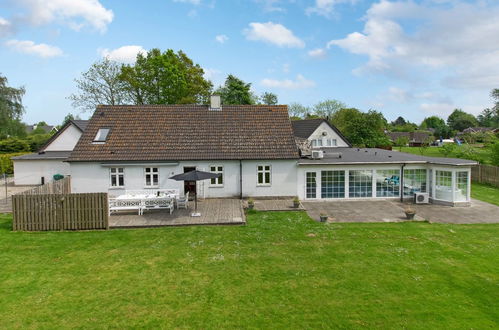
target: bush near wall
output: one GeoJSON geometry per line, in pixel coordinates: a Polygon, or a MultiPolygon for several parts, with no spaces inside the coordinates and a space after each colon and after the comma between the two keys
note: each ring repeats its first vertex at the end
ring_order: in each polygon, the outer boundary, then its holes
{"type": "Polygon", "coordinates": [[[13,174],[13,162],[10,157],[19,156],[27,153],[29,152],[19,152],[17,153],[10,153],[0,154],[0,174],[6,173],[9,174],[13,174]]]}

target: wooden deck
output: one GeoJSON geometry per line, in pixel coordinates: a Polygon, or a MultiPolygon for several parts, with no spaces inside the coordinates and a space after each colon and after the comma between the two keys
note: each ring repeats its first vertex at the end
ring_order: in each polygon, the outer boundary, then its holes
{"type": "Polygon", "coordinates": [[[245,218],[241,201],[237,199],[207,199],[202,201],[198,201],[198,211],[202,215],[199,217],[193,217],[189,215],[194,211],[194,203],[190,201],[188,210],[182,209],[175,209],[172,214],[165,210],[147,210],[140,216],[135,212],[122,213],[114,214],[109,217],[109,222],[110,228],[125,228],[148,227],[173,226],[198,225],[238,225],[245,224],[245,218]]]}

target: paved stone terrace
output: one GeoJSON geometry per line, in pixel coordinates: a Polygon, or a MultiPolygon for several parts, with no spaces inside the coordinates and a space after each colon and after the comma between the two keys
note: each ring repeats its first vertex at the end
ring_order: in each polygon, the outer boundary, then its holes
{"type": "Polygon", "coordinates": [[[109,219],[110,228],[123,228],[146,227],[198,225],[241,225],[246,223],[240,199],[207,199],[202,201],[198,201],[198,211],[202,215],[199,217],[191,217],[190,215],[194,210],[194,202],[189,202],[189,209],[175,209],[172,214],[165,210],[149,210],[144,212],[144,214],[139,216],[136,212],[121,212],[110,216],[109,219]]]}
{"type": "Polygon", "coordinates": [[[33,188],[37,186],[18,186],[14,185],[13,178],[8,178],[7,190],[5,186],[4,180],[0,176],[0,213],[12,213],[12,206],[11,195],[19,193],[33,188]]]}
{"type": "Polygon", "coordinates": [[[430,204],[419,205],[402,203],[395,200],[342,200],[344,201],[318,202],[302,202],[310,217],[318,221],[320,213],[325,213],[330,217],[329,221],[334,222],[396,222],[407,221],[403,209],[409,205],[417,211],[414,220],[427,220],[431,222],[464,224],[483,223],[499,223],[499,207],[494,205],[476,200],[472,200],[470,207],[455,207],[430,204]]]}
{"type": "MultiPolygon", "coordinates": [[[[254,202],[254,209],[260,211],[303,211],[304,209],[301,203],[299,208],[294,208],[292,199],[255,199],[254,202]]],[[[247,201],[245,201],[245,206],[247,206],[247,201]]]]}

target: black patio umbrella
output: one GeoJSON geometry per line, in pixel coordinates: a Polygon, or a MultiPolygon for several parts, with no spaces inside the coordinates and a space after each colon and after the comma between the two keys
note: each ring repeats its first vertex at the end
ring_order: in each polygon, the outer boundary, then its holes
{"type": "MultiPolygon", "coordinates": [[[[201,171],[197,170],[192,171],[175,175],[169,178],[178,181],[197,181],[220,177],[222,175],[219,173],[214,173],[201,171]]],[[[195,195],[195,214],[197,214],[197,192],[195,195]]]]}

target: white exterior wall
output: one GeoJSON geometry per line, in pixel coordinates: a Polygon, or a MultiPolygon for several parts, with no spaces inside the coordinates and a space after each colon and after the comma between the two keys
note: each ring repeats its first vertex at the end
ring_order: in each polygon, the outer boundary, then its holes
{"type": "Polygon", "coordinates": [[[37,185],[41,184],[41,177],[44,177],[46,183],[52,181],[55,174],[70,175],[70,165],[60,160],[14,160],[14,180],[16,185],[37,185]]]}
{"type": "Polygon", "coordinates": [[[69,125],[63,132],[59,134],[59,136],[46,147],[45,146],[44,151],[72,151],[81,136],[82,132],[77,128],[73,125],[69,125]]]}
{"type": "MultiPolygon", "coordinates": [[[[207,198],[226,197],[240,197],[240,170],[239,161],[195,161],[189,162],[183,161],[169,165],[165,163],[147,164],[127,164],[117,165],[111,167],[123,167],[125,172],[125,186],[121,188],[110,187],[110,166],[99,163],[91,163],[79,162],[71,163],[72,187],[72,192],[76,193],[91,192],[107,192],[112,195],[121,195],[127,190],[138,190],[145,189],[144,167],[159,167],[159,188],[163,189],[168,188],[177,189],[184,194],[184,182],[167,179],[172,176],[184,172],[184,167],[196,167],[200,170],[209,171],[211,166],[223,166],[223,176],[224,182],[223,187],[212,187],[209,180],[199,181],[197,186],[198,196],[207,198]]],[[[296,160],[278,160],[276,161],[242,161],[243,183],[243,196],[296,196],[296,160]],[[257,186],[257,165],[272,165],[271,186],[257,186]]]]}
{"type": "Polygon", "coordinates": [[[326,147],[326,139],[336,139],[337,143],[337,147],[348,147],[348,144],[330,127],[327,123],[323,122],[309,137],[308,140],[311,141],[315,139],[322,139],[323,141],[323,147],[326,147]],[[327,132],[326,133],[324,137],[323,132],[327,132]]]}

